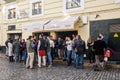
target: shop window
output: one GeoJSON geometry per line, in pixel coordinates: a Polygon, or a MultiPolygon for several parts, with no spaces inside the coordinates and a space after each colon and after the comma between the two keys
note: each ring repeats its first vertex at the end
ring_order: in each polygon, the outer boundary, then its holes
{"type": "Polygon", "coordinates": [[[14,25],[10,25],[9,27],[8,25],[8,30],[15,30],[16,28],[16,26],[14,25]]]}
{"type": "Polygon", "coordinates": [[[33,16],[31,17],[36,16],[43,15],[43,0],[30,0],[30,16],[33,16]]]}
{"type": "Polygon", "coordinates": [[[66,11],[76,10],[80,9],[78,10],[84,9],[84,0],[63,0],[63,2],[64,6],[63,4],[64,11],[66,11]]]}

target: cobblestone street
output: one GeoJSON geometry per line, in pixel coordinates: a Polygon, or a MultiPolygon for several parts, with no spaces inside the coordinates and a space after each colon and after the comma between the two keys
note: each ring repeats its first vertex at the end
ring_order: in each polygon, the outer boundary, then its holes
{"type": "Polygon", "coordinates": [[[71,67],[67,67],[64,63],[55,63],[55,67],[51,68],[38,68],[36,65],[35,69],[27,69],[24,67],[26,66],[22,64],[24,63],[10,63],[6,60],[8,59],[0,58],[0,80],[120,80],[120,69],[113,69],[106,71],[101,71],[97,72],[95,71],[90,67],[84,67],[86,68],[82,70],[80,69],[75,69],[72,65],[71,67]]]}

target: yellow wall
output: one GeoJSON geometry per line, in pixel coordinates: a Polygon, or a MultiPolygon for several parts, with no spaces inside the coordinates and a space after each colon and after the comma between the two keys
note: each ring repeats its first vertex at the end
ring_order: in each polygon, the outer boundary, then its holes
{"type": "MultiPolygon", "coordinates": [[[[85,15],[88,16],[88,24],[87,24],[82,27],[81,27],[76,28],[78,29],[78,33],[81,35],[83,39],[87,41],[90,32],[89,31],[89,22],[92,21],[100,20],[111,19],[120,18],[120,3],[115,3],[115,0],[85,0],[85,3],[84,10],[79,10],[66,13],[69,14],[71,16],[79,16],[81,17],[85,15]],[[98,18],[96,18],[94,17],[98,14],[99,14],[98,18]]],[[[65,17],[64,13],[63,12],[63,0],[44,0],[44,15],[39,17],[27,18],[23,19],[11,20],[6,20],[5,18],[5,14],[2,14],[3,18],[3,20],[0,15],[0,24],[4,24],[2,26],[2,28],[0,28],[1,32],[0,30],[0,37],[1,35],[0,41],[3,41],[1,42],[0,42],[3,46],[4,44],[4,42],[7,38],[7,30],[6,32],[8,25],[13,24],[14,24],[18,27],[16,28],[19,29],[22,33],[23,38],[27,38],[28,36],[32,34],[32,32],[22,32],[22,26],[29,23],[30,22],[44,20],[57,19],[55,18],[65,17]],[[2,32],[4,36],[4,37],[1,36],[2,32]]],[[[18,4],[18,9],[21,10],[23,9],[28,12],[29,15],[29,0],[16,0],[17,6],[18,4]]],[[[2,9],[4,5],[5,6],[6,6],[10,3],[3,3],[2,9]]],[[[52,33],[50,33],[54,35],[56,34],[52,33]]]]}

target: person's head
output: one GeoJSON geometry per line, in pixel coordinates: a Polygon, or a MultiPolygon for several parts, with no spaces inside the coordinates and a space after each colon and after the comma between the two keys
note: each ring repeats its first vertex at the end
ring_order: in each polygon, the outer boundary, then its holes
{"type": "Polygon", "coordinates": [[[33,41],[34,39],[32,35],[30,39],[31,40],[33,41]]]}
{"type": "Polygon", "coordinates": [[[101,40],[101,36],[99,36],[98,35],[97,40],[101,40]]]}
{"type": "Polygon", "coordinates": [[[101,38],[102,40],[104,38],[104,34],[103,33],[99,33],[99,35],[101,38]]]}
{"type": "Polygon", "coordinates": [[[78,35],[77,34],[76,39],[81,39],[81,37],[82,36],[78,35]]]}
{"type": "Polygon", "coordinates": [[[68,41],[70,41],[72,39],[69,37],[67,37],[68,41]]]}
{"type": "Polygon", "coordinates": [[[23,39],[23,42],[25,42],[25,39],[23,39]]]}
{"type": "Polygon", "coordinates": [[[34,36],[32,37],[36,40],[37,39],[36,36],[34,36]]]}
{"type": "Polygon", "coordinates": [[[32,36],[29,36],[28,40],[30,40],[32,36]]]}
{"type": "Polygon", "coordinates": [[[13,41],[14,40],[10,39],[10,43],[13,43],[13,41]]]}
{"type": "Polygon", "coordinates": [[[61,40],[61,37],[58,37],[58,40],[61,40]]]}
{"type": "Polygon", "coordinates": [[[39,39],[43,38],[43,35],[41,33],[39,36],[39,39]]]}

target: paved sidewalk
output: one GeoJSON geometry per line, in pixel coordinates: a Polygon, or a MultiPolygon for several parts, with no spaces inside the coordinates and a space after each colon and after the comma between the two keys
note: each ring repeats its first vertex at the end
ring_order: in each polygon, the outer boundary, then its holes
{"type": "Polygon", "coordinates": [[[22,64],[24,63],[9,63],[7,59],[5,58],[0,58],[0,80],[120,80],[120,67],[119,69],[117,68],[113,68],[107,71],[100,71],[98,72],[93,70],[92,67],[88,66],[85,66],[85,69],[81,70],[82,69],[76,69],[72,66],[68,67],[66,66],[65,62],[61,63],[55,62],[55,66],[53,68],[49,68],[43,67],[45,68],[38,68],[36,65],[35,69],[27,69],[24,67],[26,66],[22,64]]]}

